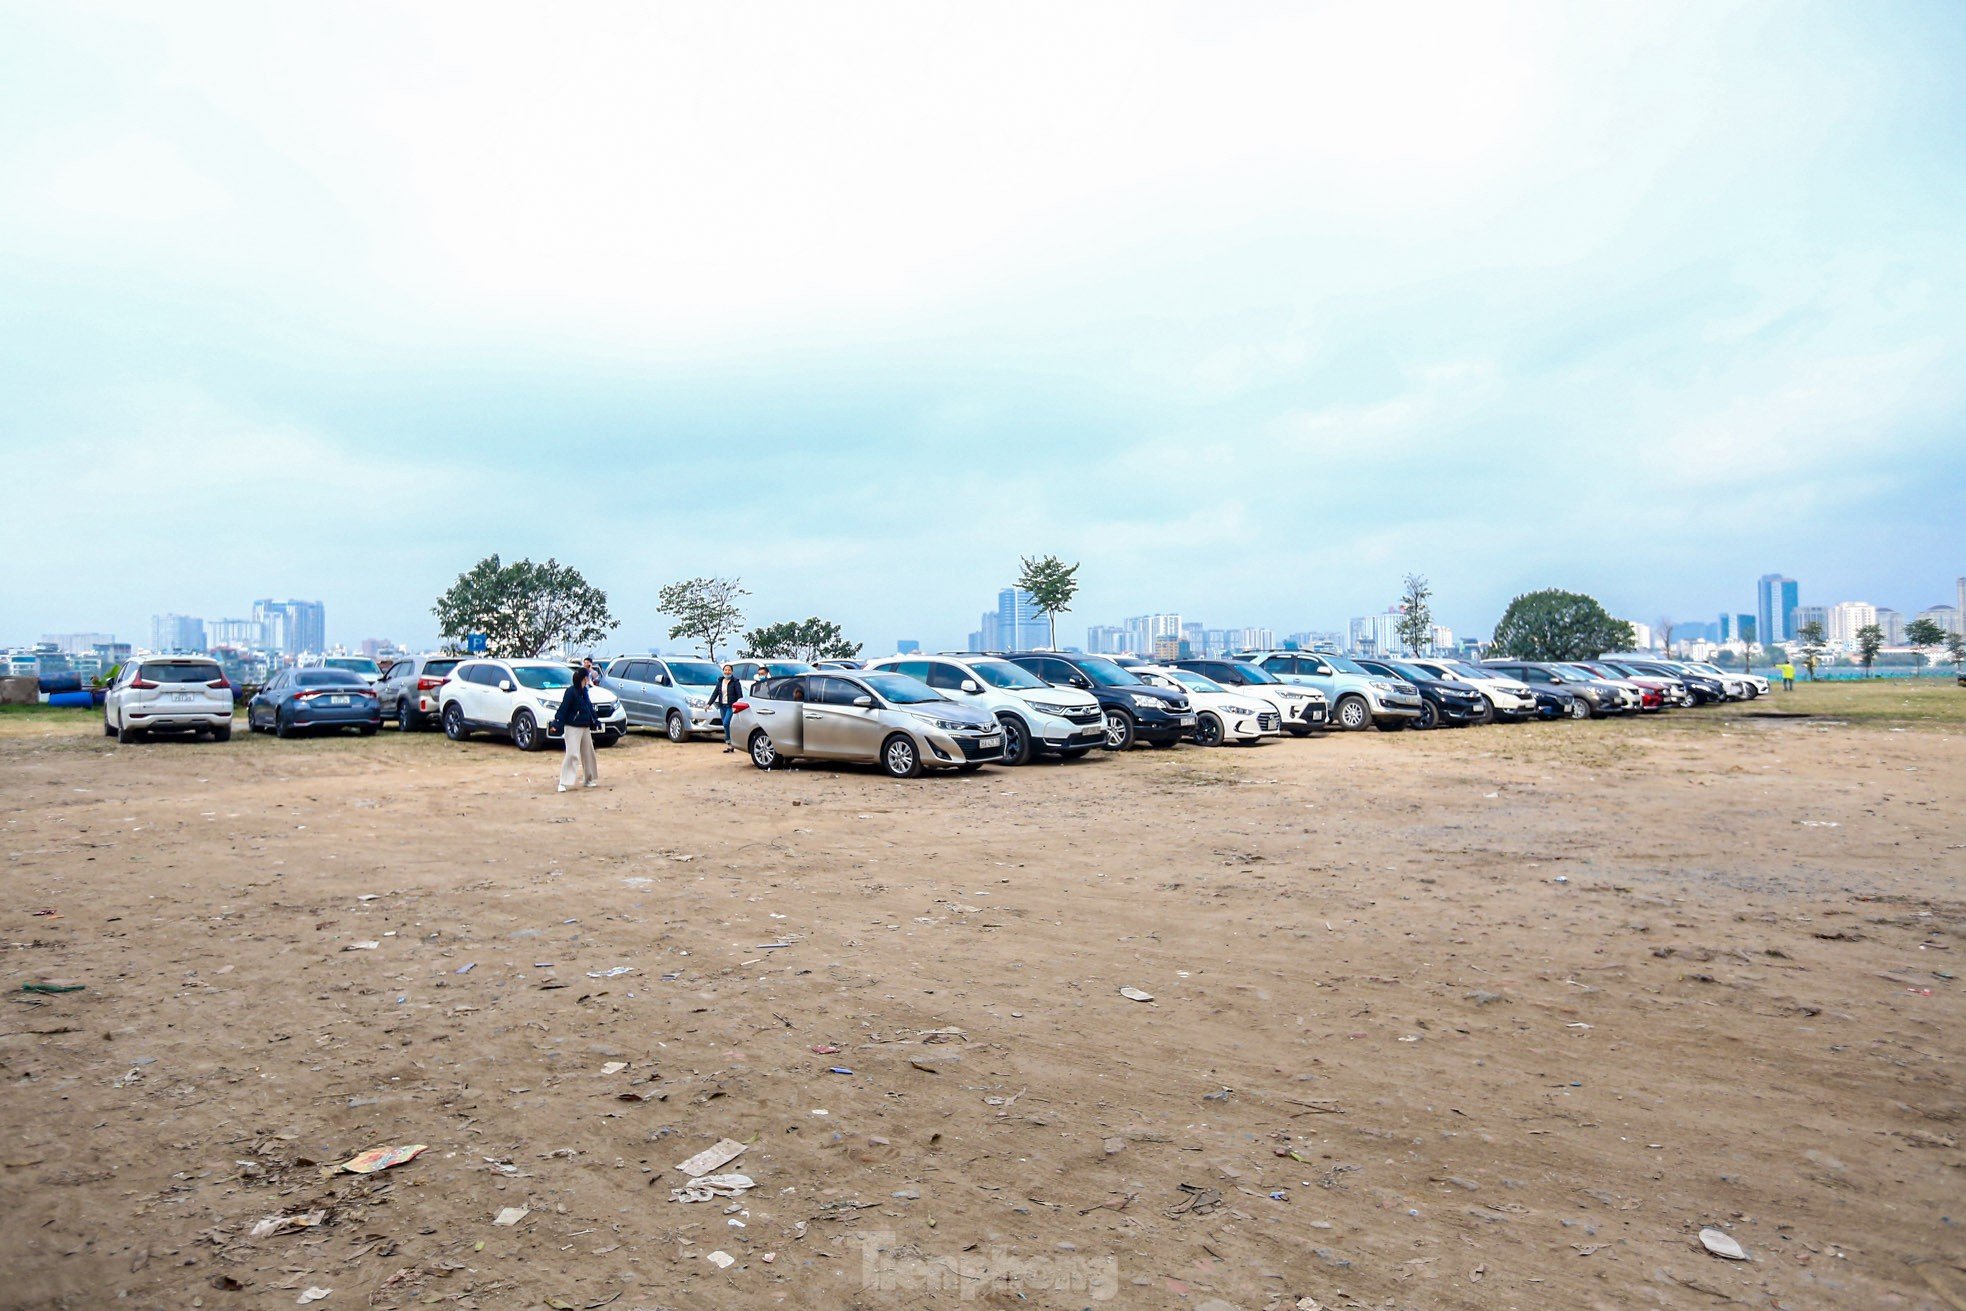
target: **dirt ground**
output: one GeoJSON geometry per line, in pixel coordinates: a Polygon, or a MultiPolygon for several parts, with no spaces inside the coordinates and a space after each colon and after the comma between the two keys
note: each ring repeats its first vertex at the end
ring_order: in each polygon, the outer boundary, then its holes
{"type": "Polygon", "coordinates": [[[6,1010],[0,1014],[0,1307],[141,1308],[318,1306],[534,1308],[945,1307],[1392,1308],[1966,1308],[1960,935],[1966,931],[1966,727],[1892,713],[1888,692],[1842,688],[1850,717],[1771,719],[1713,709],[1646,720],[1290,740],[1251,750],[1183,749],[910,782],[813,766],[766,775],[713,746],[639,736],[602,755],[603,789],[557,796],[554,758],[435,735],[116,747],[82,717],[0,723],[6,1010]],[[674,1202],[678,1162],[728,1137],[754,1187],[737,1201],[674,1202]],[[366,1148],[426,1143],[421,1157],[373,1176],[323,1172],[366,1148]],[[1731,1232],[1752,1260],[1730,1263],[1700,1248],[1703,1225],[1731,1232]],[[319,1211],[321,1224],[253,1237],[258,1221],[319,1211]],[[22,993],[21,984],[68,980],[82,992],[22,993]]]}

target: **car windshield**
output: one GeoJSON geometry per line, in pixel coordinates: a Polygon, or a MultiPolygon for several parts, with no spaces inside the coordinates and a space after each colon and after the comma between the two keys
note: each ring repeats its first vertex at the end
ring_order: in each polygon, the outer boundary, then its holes
{"type": "Polygon", "coordinates": [[[294,685],[305,687],[366,687],[366,683],[359,675],[343,670],[331,668],[316,668],[296,671],[294,685]]]}
{"type": "Polygon", "coordinates": [[[935,703],[948,700],[916,679],[903,675],[891,673],[871,673],[864,675],[863,681],[890,703],[904,705],[935,703]]]}
{"type": "Polygon", "coordinates": [[[1498,680],[1505,677],[1498,672],[1456,662],[1443,664],[1455,676],[1467,679],[1498,680]]]}
{"type": "Polygon", "coordinates": [[[570,667],[557,665],[517,666],[513,671],[519,685],[534,690],[556,690],[570,687],[572,683],[572,671],[570,667]]]}
{"type": "Polygon", "coordinates": [[[1245,662],[1234,662],[1234,667],[1247,681],[1252,683],[1281,685],[1283,681],[1259,666],[1245,662]]]}
{"type": "Polygon", "coordinates": [[[454,658],[433,659],[426,662],[422,672],[424,676],[433,677],[441,677],[449,675],[460,661],[454,658]]]}
{"type": "Polygon", "coordinates": [[[1357,675],[1366,675],[1367,671],[1351,660],[1343,656],[1332,654],[1326,654],[1319,657],[1328,663],[1334,671],[1357,675]]]}
{"type": "Polygon", "coordinates": [[[667,660],[667,666],[674,681],[679,684],[690,685],[714,685],[722,675],[719,667],[707,661],[693,660],[667,660]]]}
{"type": "Polygon", "coordinates": [[[764,676],[775,677],[787,677],[799,674],[815,672],[815,667],[808,663],[796,661],[762,661],[760,673],[764,676]]]}
{"type": "Polygon", "coordinates": [[[970,668],[980,680],[995,688],[1008,691],[1027,690],[1045,690],[1048,685],[1020,666],[1001,660],[981,660],[970,663],[970,668]]]}
{"type": "Polygon", "coordinates": [[[367,674],[380,674],[379,666],[375,660],[365,657],[329,657],[323,660],[323,667],[367,674]]]}
{"type": "Polygon", "coordinates": [[[1718,678],[1723,676],[1719,669],[1711,664],[1703,663],[1695,663],[1689,666],[1694,671],[1713,677],[1718,678]]]}
{"type": "Polygon", "coordinates": [[[1094,685],[1108,688],[1144,686],[1144,681],[1112,661],[1101,657],[1082,656],[1075,662],[1078,668],[1094,685]]]}
{"type": "Polygon", "coordinates": [[[1406,662],[1391,662],[1390,667],[1402,677],[1414,683],[1438,680],[1440,676],[1433,671],[1406,662]]]}
{"type": "Polygon", "coordinates": [[[1169,671],[1169,677],[1187,689],[1206,693],[1227,692],[1226,688],[1203,675],[1187,670],[1176,669],[1169,671]]]}
{"type": "Polygon", "coordinates": [[[1583,681],[1597,681],[1601,676],[1589,669],[1578,665],[1565,664],[1560,667],[1564,673],[1583,681]]]}
{"type": "Polygon", "coordinates": [[[139,671],[139,678],[158,683],[176,683],[180,684],[205,683],[219,680],[223,675],[218,665],[212,663],[180,661],[152,661],[141,664],[139,671]]]}

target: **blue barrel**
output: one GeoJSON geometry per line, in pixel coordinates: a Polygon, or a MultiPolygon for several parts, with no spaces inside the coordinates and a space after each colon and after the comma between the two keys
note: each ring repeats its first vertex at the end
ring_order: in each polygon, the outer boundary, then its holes
{"type": "Polygon", "coordinates": [[[86,690],[64,690],[50,693],[47,699],[47,704],[54,707],[88,708],[94,705],[94,694],[86,690]]]}
{"type": "Polygon", "coordinates": [[[71,672],[39,676],[38,682],[40,691],[46,693],[66,693],[81,690],[83,685],[79,674],[71,672]]]}

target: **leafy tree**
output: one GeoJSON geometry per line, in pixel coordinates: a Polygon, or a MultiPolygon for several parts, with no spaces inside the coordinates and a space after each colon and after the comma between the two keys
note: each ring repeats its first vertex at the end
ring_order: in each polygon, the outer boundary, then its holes
{"type": "Polygon", "coordinates": [[[1800,625],[1797,635],[1802,661],[1809,675],[1811,681],[1815,681],[1818,665],[1828,648],[1828,644],[1824,625],[1816,620],[1800,625]]]}
{"type": "Polygon", "coordinates": [[[1635,639],[1630,624],[1612,617],[1593,597],[1554,588],[1521,595],[1512,600],[1494,629],[1491,640],[1492,653],[1507,658],[1549,661],[1595,659],[1607,651],[1629,648],[1635,639]]]}
{"type": "Polygon", "coordinates": [[[1432,648],[1433,619],[1429,605],[1431,589],[1425,576],[1409,573],[1404,576],[1403,589],[1399,604],[1400,616],[1394,628],[1408,654],[1423,654],[1432,648]]]}
{"type": "Polygon", "coordinates": [[[1927,660],[1923,653],[1925,649],[1944,645],[1948,637],[1948,629],[1931,618],[1921,617],[1905,625],[1904,636],[1906,644],[1911,647],[1921,666],[1927,660]]]}
{"type": "Polygon", "coordinates": [[[1055,554],[1041,557],[1020,557],[1022,568],[1016,585],[1031,596],[1038,609],[1047,616],[1049,627],[1049,645],[1056,649],[1056,621],[1058,614],[1067,613],[1078,589],[1076,574],[1080,566],[1077,562],[1067,566],[1055,554]]]}
{"type": "Polygon", "coordinates": [[[1953,631],[1948,633],[1945,644],[1947,657],[1954,665],[1956,674],[1961,672],[1962,666],[1966,666],[1966,633],[1953,631]]]}
{"type": "Polygon", "coordinates": [[[1857,655],[1867,678],[1871,676],[1871,670],[1884,643],[1884,634],[1882,628],[1873,623],[1860,627],[1856,633],[1857,655]]]}
{"type": "Polygon", "coordinates": [[[863,645],[847,641],[839,624],[813,617],[802,621],[785,621],[753,629],[743,637],[744,656],[757,659],[798,659],[809,663],[821,659],[849,659],[858,657],[863,645]]]}
{"type": "Polygon", "coordinates": [[[551,558],[541,565],[525,559],[505,565],[496,553],[478,562],[438,598],[432,610],[451,650],[459,650],[468,634],[483,633],[487,639],[487,654],[509,658],[532,658],[549,651],[568,652],[600,641],[619,624],[609,612],[605,593],[589,584],[578,571],[551,558]]]}
{"type": "Polygon", "coordinates": [[[1754,653],[1757,642],[1757,621],[1744,616],[1739,624],[1739,639],[1742,645],[1744,669],[1751,674],[1754,661],[1754,653]]]}
{"type": "Polygon", "coordinates": [[[701,644],[712,661],[717,660],[717,647],[741,629],[744,620],[736,599],[749,593],[734,579],[703,577],[670,583],[661,588],[658,597],[658,611],[676,619],[668,634],[671,639],[690,638],[701,644]]]}

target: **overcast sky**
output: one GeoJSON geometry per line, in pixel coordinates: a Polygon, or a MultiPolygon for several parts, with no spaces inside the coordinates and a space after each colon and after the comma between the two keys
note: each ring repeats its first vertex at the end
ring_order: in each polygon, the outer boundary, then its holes
{"type": "Polygon", "coordinates": [[[703,572],[741,575],[754,619],[831,616],[871,647],[960,641],[1027,553],[1082,560],[1083,598],[1060,635],[1156,609],[1219,625],[1328,628],[1393,601],[1406,570],[1432,577],[1441,621],[1479,635],[1517,591],[1570,586],[1637,620],[1752,610],[1757,574],[1797,576],[1805,604],[1862,598],[1908,611],[1952,598],[1966,541],[1966,5],[1928,4],[953,5],[0,5],[0,456],[10,480],[0,642],[91,628],[145,641],[153,611],[237,616],[259,595],[323,599],[332,641],[432,638],[431,599],[481,555],[559,557],[609,592],[625,650],[663,642],[657,587],[703,572]]]}

